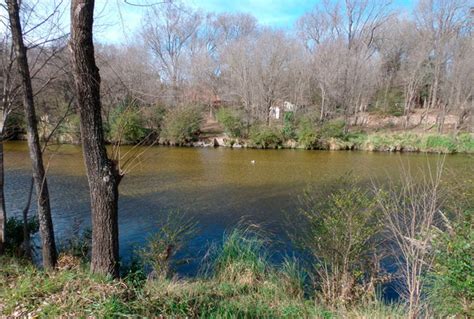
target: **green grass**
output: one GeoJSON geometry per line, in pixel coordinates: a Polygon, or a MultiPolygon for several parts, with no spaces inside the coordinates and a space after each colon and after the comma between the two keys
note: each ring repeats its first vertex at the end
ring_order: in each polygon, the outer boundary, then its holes
{"type": "Polygon", "coordinates": [[[443,153],[443,154],[462,153],[474,153],[474,135],[469,133],[465,133],[455,136],[451,135],[431,134],[421,134],[405,132],[403,133],[373,133],[369,134],[359,133],[349,133],[345,139],[333,139],[330,142],[334,149],[353,149],[369,151],[408,152],[443,153]]]}
{"type": "Polygon", "coordinates": [[[139,283],[133,274],[119,280],[112,280],[104,277],[92,275],[78,263],[72,263],[72,267],[64,267],[56,272],[46,273],[23,261],[0,256],[0,316],[34,316],[42,318],[63,316],[112,318],[119,317],[156,317],[161,316],[173,318],[363,318],[402,317],[404,309],[374,301],[366,305],[358,305],[351,309],[329,309],[316,301],[311,292],[305,294],[304,285],[306,273],[295,259],[287,259],[278,267],[271,264],[265,252],[267,243],[257,230],[239,228],[226,235],[222,247],[216,250],[208,262],[209,271],[194,279],[163,278],[154,280],[141,279],[139,283]]]}

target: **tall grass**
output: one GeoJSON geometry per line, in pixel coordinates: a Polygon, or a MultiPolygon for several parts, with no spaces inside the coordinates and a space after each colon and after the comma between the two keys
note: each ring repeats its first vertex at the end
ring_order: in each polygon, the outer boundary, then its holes
{"type": "Polygon", "coordinates": [[[79,264],[73,268],[46,273],[27,263],[15,259],[0,257],[0,316],[19,316],[56,317],[60,316],[109,318],[118,317],[215,318],[381,318],[385,317],[398,318],[399,308],[375,304],[348,309],[334,309],[330,311],[316,302],[313,296],[304,294],[305,272],[295,258],[288,258],[279,266],[272,265],[269,261],[266,252],[267,239],[255,229],[239,227],[226,235],[223,243],[211,260],[211,264],[214,269],[213,273],[193,279],[180,279],[163,277],[159,280],[147,280],[130,272],[126,277],[119,281],[92,275],[79,264]],[[138,279],[143,284],[136,284],[138,279]]]}

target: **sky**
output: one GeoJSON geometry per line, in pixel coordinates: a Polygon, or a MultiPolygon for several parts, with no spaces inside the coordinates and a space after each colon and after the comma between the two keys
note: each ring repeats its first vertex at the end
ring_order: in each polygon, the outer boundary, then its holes
{"type": "MultiPolygon", "coordinates": [[[[238,13],[237,12],[249,13],[256,17],[260,24],[272,27],[287,29],[291,29],[299,17],[312,8],[321,0],[182,0],[186,5],[205,12],[213,12],[217,13],[228,12],[238,13]]],[[[99,42],[113,44],[121,43],[134,36],[142,24],[142,19],[147,7],[126,4],[127,2],[139,5],[144,5],[163,1],[161,0],[96,0],[95,14],[96,18],[95,31],[95,37],[99,42]]],[[[410,10],[414,5],[415,1],[411,0],[393,0],[395,7],[401,10],[410,10]]],[[[69,0],[62,0],[64,6],[64,16],[62,24],[68,29],[69,25],[69,0]]],[[[39,0],[46,4],[47,2],[56,3],[61,0],[39,0]]],[[[3,11],[1,15],[4,16],[3,11]]]]}
{"type": "MultiPolygon", "coordinates": [[[[268,26],[287,29],[291,29],[299,17],[314,7],[320,0],[182,0],[186,5],[205,12],[213,12],[217,13],[228,12],[240,12],[249,13],[256,17],[259,23],[268,26]]],[[[124,2],[143,4],[159,2],[161,0],[96,0],[96,16],[99,17],[96,38],[99,42],[114,43],[120,43],[128,37],[134,37],[135,31],[140,28],[142,21],[142,17],[147,8],[129,5],[124,2]],[[105,24],[101,21],[114,21],[105,24]]],[[[414,5],[415,1],[407,0],[394,0],[394,6],[402,10],[410,10],[414,5]]]]}

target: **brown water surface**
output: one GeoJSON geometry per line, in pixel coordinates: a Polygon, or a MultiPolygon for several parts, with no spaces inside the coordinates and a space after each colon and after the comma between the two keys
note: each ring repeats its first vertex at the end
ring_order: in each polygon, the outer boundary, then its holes
{"type": "MultiPolygon", "coordinates": [[[[337,151],[271,150],[154,147],[148,150],[135,170],[125,177],[120,186],[120,210],[119,214],[121,255],[128,257],[134,245],[140,246],[148,235],[157,229],[157,223],[167,211],[179,209],[194,217],[201,225],[200,235],[191,245],[191,251],[198,249],[202,254],[209,242],[221,239],[224,231],[234,226],[243,219],[262,224],[279,237],[284,237],[284,211],[291,215],[298,207],[298,197],[308,185],[323,189],[342,175],[351,171],[365,181],[377,180],[383,182],[389,178],[396,179],[402,166],[409,167],[413,170],[425,169],[429,163],[434,165],[440,157],[436,155],[337,151]]],[[[54,223],[58,238],[62,242],[71,232],[71,225],[82,221],[82,227],[88,227],[90,218],[89,197],[81,150],[79,146],[65,145],[51,150],[44,156],[48,167],[48,174],[54,223]]],[[[30,173],[30,162],[25,142],[10,142],[5,144],[7,209],[9,215],[19,214],[24,206],[30,173]]],[[[467,155],[451,155],[446,157],[446,167],[455,179],[472,181],[474,177],[474,157],[467,155]]]]}

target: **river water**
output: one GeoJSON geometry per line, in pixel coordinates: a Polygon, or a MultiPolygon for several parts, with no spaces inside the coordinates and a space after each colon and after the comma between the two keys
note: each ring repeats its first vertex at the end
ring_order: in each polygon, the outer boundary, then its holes
{"type": "MultiPolygon", "coordinates": [[[[232,228],[242,220],[259,224],[281,242],[285,242],[285,216],[291,216],[298,208],[298,197],[308,185],[322,189],[342,175],[351,172],[367,183],[374,181],[383,182],[389,179],[397,179],[402,166],[409,167],[413,170],[425,169],[430,162],[433,166],[440,157],[436,155],[388,153],[376,153],[357,151],[253,150],[249,149],[209,148],[182,148],[154,147],[148,149],[134,170],[123,179],[120,188],[119,217],[121,255],[126,261],[134,248],[142,246],[148,236],[155,231],[160,220],[171,210],[179,210],[193,217],[200,225],[199,235],[185,249],[197,258],[189,265],[181,267],[181,272],[191,274],[196,271],[199,257],[204,255],[210,243],[222,240],[224,232],[232,228]]],[[[55,230],[59,241],[63,242],[71,233],[71,225],[80,223],[84,229],[90,226],[89,196],[81,150],[79,146],[66,145],[53,148],[45,156],[45,162],[48,167],[48,177],[55,230]]],[[[10,142],[5,144],[7,210],[9,215],[19,215],[25,204],[31,169],[26,142],[10,142]]],[[[467,155],[448,155],[446,159],[446,168],[455,178],[472,181],[474,176],[474,157],[467,155]]],[[[292,252],[289,244],[274,248],[275,255],[292,252]]],[[[33,204],[31,215],[35,209],[33,204]]]]}

